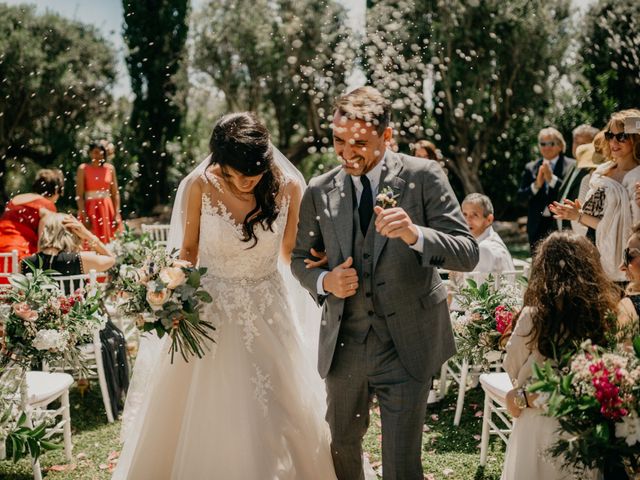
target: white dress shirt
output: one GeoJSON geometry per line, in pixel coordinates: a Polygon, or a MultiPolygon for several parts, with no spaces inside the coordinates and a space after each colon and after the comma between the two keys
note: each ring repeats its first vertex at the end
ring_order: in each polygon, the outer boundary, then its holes
{"type": "Polygon", "coordinates": [[[474,270],[477,272],[491,272],[498,273],[508,271],[514,271],[515,269],[511,255],[500,236],[495,232],[491,225],[477,238],[479,249],[479,261],[474,270]]]}

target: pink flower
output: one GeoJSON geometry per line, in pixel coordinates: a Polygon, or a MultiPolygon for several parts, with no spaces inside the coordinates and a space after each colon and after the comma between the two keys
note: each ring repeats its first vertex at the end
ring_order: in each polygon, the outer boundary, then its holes
{"type": "Polygon", "coordinates": [[[501,306],[496,307],[494,314],[496,323],[496,329],[499,333],[503,334],[508,328],[511,324],[513,319],[513,313],[504,306],[500,305],[501,306]]]}
{"type": "Polygon", "coordinates": [[[30,321],[34,321],[38,318],[38,314],[36,311],[32,310],[30,306],[25,302],[20,302],[13,305],[13,311],[15,315],[24,320],[30,321]]]}
{"type": "Polygon", "coordinates": [[[623,405],[623,401],[620,397],[620,387],[611,382],[610,373],[601,359],[589,366],[589,371],[593,376],[592,383],[595,389],[595,397],[601,405],[600,413],[604,416],[615,421],[629,414],[627,409],[623,405]]]}

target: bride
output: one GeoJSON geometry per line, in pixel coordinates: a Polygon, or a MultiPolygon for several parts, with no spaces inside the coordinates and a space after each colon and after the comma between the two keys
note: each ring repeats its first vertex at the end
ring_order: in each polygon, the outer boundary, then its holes
{"type": "Polygon", "coordinates": [[[143,386],[140,393],[131,392],[131,402],[138,398],[135,414],[125,412],[124,446],[113,479],[214,479],[237,480],[336,479],[329,449],[328,429],[321,414],[325,411],[324,388],[292,315],[287,286],[278,268],[279,259],[288,265],[296,234],[299,205],[304,184],[294,167],[271,145],[268,132],[252,113],[236,113],[225,116],[216,123],[210,141],[211,156],[181,183],[175,203],[170,242],[181,246],[180,258],[208,268],[203,287],[213,296],[213,302],[206,305],[203,315],[216,326],[216,342],[204,358],[184,362],[178,355],[171,365],[166,341],[161,340],[160,353],[148,360],[149,373],[145,375],[142,358],[135,367],[133,382],[143,386]]]}

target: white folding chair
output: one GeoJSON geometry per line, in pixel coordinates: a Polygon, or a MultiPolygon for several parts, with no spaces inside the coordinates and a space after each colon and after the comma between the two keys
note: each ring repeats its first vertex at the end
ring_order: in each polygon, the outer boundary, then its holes
{"type": "MultiPolygon", "coordinates": [[[[486,368],[480,365],[471,365],[466,357],[461,360],[454,358],[444,363],[441,368],[440,378],[438,387],[438,397],[443,398],[447,393],[449,385],[448,382],[449,376],[453,382],[458,383],[458,394],[453,424],[458,427],[464,406],[465,395],[468,389],[477,386],[478,375],[486,368]]],[[[495,288],[499,288],[506,283],[517,284],[518,271],[513,270],[492,274],[494,284],[495,288]]],[[[465,279],[470,278],[479,284],[485,282],[489,274],[484,272],[472,272],[465,274],[465,279]]],[[[491,371],[501,372],[501,358],[489,362],[491,371]]]]}
{"type": "Polygon", "coordinates": [[[13,273],[19,272],[19,258],[17,249],[10,252],[6,252],[0,253],[0,278],[7,278],[13,273]]]}
{"type": "Polygon", "coordinates": [[[141,224],[142,232],[148,234],[151,239],[157,243],[161,245],[166,245],[167,243],[168,236],[170,225],[166,224],[141,224]]]}
{"type": "Polygon", "coordinates": [[[70,414],[69,389],[74,381],[71,375],[64,373],[57,373],[30,371],[26,373],[27,391],[27,403],[31,410],[31,416],[32,420],[41,416],[56,417],[62,417],[53,427],[47,429],[44,438],[48,439],[53,435],[61,433],[63,436],[65,457],[68,461],[72,461],[71,419],[70,414]],[[54,410],[49,410],[48,406],[56,399],[60,399],[60,407],[54,410]]]}
{"type": "MultiPolygon", "coordinates": [[[[83,369],[86,370],[84,378],[98,380],[107,417],[109,423],[113,423],[114,419],[106,379],[102,355],[102,349],[99,330],[95,330],[92,343],[88,343],[80,346],[81,358],[83,369]]],[[[52,277],[58,284],[61,290],[65,295],[69,295],[74,292],[77,288],[84,288],[87,292],[91,292],[98,287],[97,278],[106,277],[106,274],[97,274],[96,270],[91,270],[88,274],[70,275],[65,276],[57,275],[52,277]]]]}
{"type": "Polygon", "coordinates": [[[507,373],[485,373],[480,376],[480,382],[485,394],[482,432],[481,437],[480,466],[484,466],[486,462],[489,444],[489,439],[490,435],[498,435],[506,444],[511,433],[512,429],[512,421],[506,409],[506,396],[509,391],[513,389],[513,385],[507,373]]]}

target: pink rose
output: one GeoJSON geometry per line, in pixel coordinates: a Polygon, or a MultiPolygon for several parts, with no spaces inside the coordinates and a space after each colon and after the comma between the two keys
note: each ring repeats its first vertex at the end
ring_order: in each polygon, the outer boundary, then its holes
{"type": "Polygon", "coordinates": [[[175,259],[172,263],[172,267],[183,268],[191,268],[192,266],[191,262],[189,262],[185,260],[175,259]]]}
{"type": "Polygon", "coordinates": [[[25,302],[21,302],[13,305],[13,311],[15,315],[24,320],[31,321],[35,321],[38,317],[38,313],[30,308],[30,306],[25,302]]]}
{"type": "Polygon", "coordinates": [[[181,268],[173,267],[165,267],[160,271],[159,276],[160,280],[165,284],[166,284],[168,288],[172,290],[179,286],[185,283],[186,279],[185,274],[181,268]]]}
{"type": "Polygon", "coordinates": [[[495,309],[495,313],[496,329],[499,333],[503,334],[508,328],[511,324],[513,319],[513,313],[504,306],[500,305],[495,309]]]}
{"type": "Polygon", "coordinates": [[[166,288],[159,291],[155,291],[155,289],[147,289],[146,299],[149,304],[153,310],[160,310],[165,303],[170,299],[171,292],[166,288]]]}

